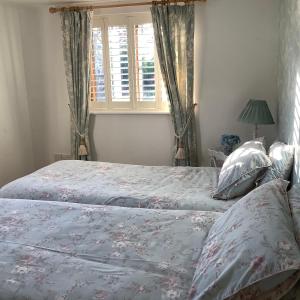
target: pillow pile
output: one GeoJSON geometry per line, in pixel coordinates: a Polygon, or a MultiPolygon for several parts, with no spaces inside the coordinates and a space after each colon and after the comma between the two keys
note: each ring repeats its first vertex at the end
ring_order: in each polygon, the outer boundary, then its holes
{"type": "Polygon", "coordinates": [[[259,184],[263,184],[277,178],[281,178],[287,180],[289,180],[293,165],[294,157],[294,146],[288,145],[277,141],[272,144],[269,150],[269,156],[271,160],[272,164],[268,169],[265,175],[262,179],[259,184]]]}
{"type": "Polygon", "coordinates": [[[219,217],[210,230],[197,265],[190,294],[192,300],[227,300],[254,299],[258,300],[267,299],[278,300],[290,291],[300,278],[300,251],[294,236],[293,222],[291,216],[286,191],[289,182],[280,179],[276,179],[257,188],[236,203],[232,207],[219,217]]]}
{"type": "Polygon", "coordinates": [[[266,151],[261,140],[254,140],[245,143],[228,156],[228,157],[225,161],[220,173],[217,189],[213,195],[213,198],[225,200],[244,195],[253,189],[256,185],[258,178],[262,177],[267,170],[272,164],[272,162],[266,154],[266,151]]]}

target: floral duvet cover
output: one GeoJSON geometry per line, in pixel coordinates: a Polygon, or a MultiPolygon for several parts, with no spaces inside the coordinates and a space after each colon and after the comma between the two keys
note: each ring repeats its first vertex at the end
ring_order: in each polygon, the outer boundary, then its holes
{"type": "Polygon", "coordinates": [[[73,300],[86,299],[132,300],[139,299],[151,300],[168,299],[187,299],[195,269],[204,241],[210,228],[220,213],[176,210],[153,210],[69,203],[12,199],[0,199],[0,299],[60,300],[67,299],[73,300]]]}
{"type": "Polygon", "coordinates": [[[12,198],[71,202],[129,207],[156,208],[162,209],[216,211],[223,212],[234,204],[237,200],[225,201],[212,199],[211,195],[217,184],[219,172],[219,168],[196,167],[142,166],[99,162],[71,161],[60,161],[48,166],[22,178],[16,180],[3,187],[0,191],[0,198],[12,198]]]}

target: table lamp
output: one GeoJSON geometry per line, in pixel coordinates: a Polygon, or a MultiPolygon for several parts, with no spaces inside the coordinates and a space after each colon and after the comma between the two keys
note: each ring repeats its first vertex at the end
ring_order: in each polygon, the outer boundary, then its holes
{"type": "Polygon", "coordinates": [[[265,100],[260,100],[250,99],[247,104],[246,106],[241,113],[238,119],[240,122],[252,124],[254,125],[253,137],[254,139],[258,137],[257,135],[258,131],[258,125],[265,124],[263,125],[271,124],[275,124],[267,103],[265,100]]]}

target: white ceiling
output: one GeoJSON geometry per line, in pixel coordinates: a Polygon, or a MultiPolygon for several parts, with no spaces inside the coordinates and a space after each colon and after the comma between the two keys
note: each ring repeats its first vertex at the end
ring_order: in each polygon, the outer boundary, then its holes
{"type": "MultiPolygon", "coordinates": [[[[0,0],[0,3],[22,4],[26,4],[45,5],[53,5],[74,4],[86,3],[93,4],[100,4],[117,3],[121,3],[128,2],[128,0],[99,0],[95,1],[87,0],[0,0]]],[[[147,0],[145,0],[134,0],[134,2],[143,2],[147,0]]]]}

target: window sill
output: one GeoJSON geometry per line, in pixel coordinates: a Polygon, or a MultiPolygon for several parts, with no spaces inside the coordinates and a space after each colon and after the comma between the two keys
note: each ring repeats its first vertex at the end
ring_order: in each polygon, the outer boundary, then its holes
{"type": "Polygon", "coordinates": [[[170,112],[166,111],[91,111],[90,114],[93,115],[170,115],[170,112]]]}

